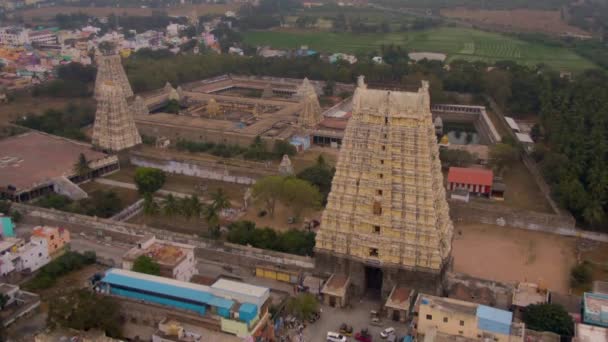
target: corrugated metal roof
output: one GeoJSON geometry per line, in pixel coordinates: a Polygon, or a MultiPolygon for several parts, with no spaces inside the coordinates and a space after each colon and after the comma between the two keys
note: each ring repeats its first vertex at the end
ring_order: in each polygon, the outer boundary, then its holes
{"type": "Polygon", "coordinates": [[[221,278],[212,285],[211,288],[223,290],[245,295],[258,297],[259,298],[264,296],[269,290],[268,288],[230,280],[221,278]]]}
{"type": "Polygon", "coordinates": [[[511,312],[490,307],[483,305],[479,305],[477,308],[476,314],[478,318],[478,328],[482,330],[507,335],[511,334],[510,333],[513,313],[511,312]]]}
{"type": "Polygon", "coordinates": [[[162,294],[174,297],[198,302],[222,308],[230,309],[234,303],[234,301],[214,296],[210,292],[209,287],[196,284],[178,281],[173,279],[150,275],[140,273],[121,269],[110,269],[106,274],[102,281],[105,283],[137,289],[154,293],[162,294]]]}

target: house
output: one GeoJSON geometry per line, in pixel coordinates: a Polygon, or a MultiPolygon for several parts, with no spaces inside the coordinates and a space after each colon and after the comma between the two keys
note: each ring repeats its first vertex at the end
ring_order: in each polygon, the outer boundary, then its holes
{"type": "Polygon", "coordinates": [[[34,272],[50,262],[51,258],[49,254],[48,242],[46,238],[42,237],[32,236],[31,241],[18,248],[17,257],[14,262],[15,266],[15,270],[19,272],[23,271],[30,272],[34,272]]]}
{"type": "Polygon", "coordinates": [[[0,283],[0,294],[7,297],[7,301],[0,312],[0,322],[5,328],[18,319],[28,314],[40,306],[40,297],[36,294],[21,290],[18,286],[5,283],[0,283]]]}
{"type": "Polygon", "coordinates": [[[146,236],[136,244],[137,246],[128,251],[123,257],[122,268],[127,270],[131,270],[135,261],[141,256],[147,256],[159,264],[160,268],[160,275],[166,277],[184,281],[190,281],[192,277],[198,273],[194,252],[195,246],[156,239],[154,236],[146,236]]]}
{"type": "Polygon", "coordinates": [[[345,275],[339,274],[332,274],[321,290],[321,293],[325,304],[334,307],[342,307],[346,306],[347,302],[348,289],[350,284],[350,277],[345,275]]]}
{"type": "Polygon", "coordinates": [[[405,322],[409,314],[411,304],[414,298],[414,290],[405,287],[399,286],[395,286],[392,290],[387,299],[384,306],[387,314],[387,318],[394,320],[394,321],[405,322]]]}
{"type": "Polygon", "coordinates": [[[0,233],[3,238],[8,237],[15,237],[14,230],[14,225],[12,221],[11,217],[5,216],[4,217],[2,213],[0,213],[0,233]]]}
{"type": "Polygon", "coordinates": [[[423,335],[436,332],[446,335],[452,336],[451,340],[458,340],[459,338],[505,342],[523,341],[524,327],[522,323],[513,323],[513,314],[508,311],[459,300],[421,294],[417,302],[418,322],[418,334],[423,335]]]}
{"type": "Polygon", "coordinates": [[[608,341],[608,329],[596,326],[589,325],[581,323],[576,323],[575,328],[575,336],[573,341],[578,342],[585,342],[608,341]]]}
{"type": "Polygon", "coordinates": [[[70,235],[68,230],[60,227],[38,226],[33,229],[32,234],[32,238],[38,237],[46,240],[48,248],[48,255],[53,256],[63,251],[70,241],[70,235]]]}
{"type": "Polygon", "coordinates": [[[15,270],[15,261],[18,257],[18,248],[24,244],[23,240],[15,238],[4,238],[0,243],[0,275],[5,276],[15,270]]]}
{"type": "Polygon", "coordinates": [[[599,293],[590,293],[586,292],[583,296],[583,322],[590,325],[598,326],[608,328],[608,295],[599,293]]]}
{"type": "Polygon", "coordinates": [[[528,306],[534,304],[541,304],[548,303],[550,296],[550,292],[546,289],[539,286],[538,284],[520,282],[517,286],[513,292],[512,297],[512,306],[513,310],[516,314],[524,310],[528,306]]]}
{"type": "Polygon", "coordinates": [[[448,190],[453,191],[460,189],[466,190],[470,193],[478,195],[490,196],[492,191],[493,179],[493,172],[490,170],[478,168],[472,168],[450,167],[448,174],[448,190]]]}

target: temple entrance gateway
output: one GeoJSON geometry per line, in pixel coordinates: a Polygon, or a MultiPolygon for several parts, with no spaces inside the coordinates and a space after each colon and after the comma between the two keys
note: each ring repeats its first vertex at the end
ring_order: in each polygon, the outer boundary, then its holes
{"type": "Polygon", "coordinates": [[[375,296],[380,296],[382,288],[383,278],[383,273],[381,269],[376,267],[366,266],[365,269],[365,282],[366,286],[365,290],[366,292],[375,296]]]}

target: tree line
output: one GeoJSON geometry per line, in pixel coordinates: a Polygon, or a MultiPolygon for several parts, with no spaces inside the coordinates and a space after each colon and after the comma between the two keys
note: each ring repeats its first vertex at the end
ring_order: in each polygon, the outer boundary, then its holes
{"type": "Polygon", "coordinates": [[[315,233],[293,229],[283,232],[278,232],[271,228],[257,228],[254,222],[248,221],[239,221],[228,225],[229,233],[228,231],[227,240],[232,243],[244,245],[250,245],[254,247],[299,255],[312,255],[315,243],[315,233]]]}
{"type": "Polygon", "coordinates": [[[181,151],[196,152],[204,152],[209,153],[215,156],[229,158],[238,156],[242,156],[244,159],[261,161],[281,159],[283,155],[293,156],[297,152],[295,147],[286,141],[279,140],[275,140],[272,150],[269,150],[264,142],[258,135],[249,147],[242,147],[238,145],[229,145],[221,143],[218,144],[210,142],[198,142],[181,139],[178,140],[175,146],[177,150],[181,151]]]}

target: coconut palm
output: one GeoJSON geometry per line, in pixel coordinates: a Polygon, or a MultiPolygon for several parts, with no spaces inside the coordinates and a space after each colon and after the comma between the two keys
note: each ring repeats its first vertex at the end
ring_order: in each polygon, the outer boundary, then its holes
{"type": "Polygon", "coordinates": [[[163,203],[163,211],[164,215],[172,217],[180,212],[180,207],[178,202],[175,197],[171,194],[169,194],[166,198],[163,203]]]}

